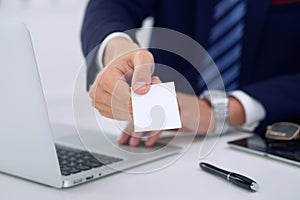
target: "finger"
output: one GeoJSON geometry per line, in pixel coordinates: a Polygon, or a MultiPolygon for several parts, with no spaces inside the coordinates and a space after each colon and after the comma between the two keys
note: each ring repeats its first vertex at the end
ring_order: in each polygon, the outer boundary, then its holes
{"type": "Polygon", "coordinates": [[[127,121],[132,119],[132,113],[127,110],[122,109],[122,107],[115,108],[112,110],[113,109],[109,106],[104,104],[97,103],[93,105],[99,112],[102,116],[113,119],[127,121]]]}
{"type": "Polygon", "coordinates": [[[97,84],[92,86],[90,91],[90,95],[93,100],[93,104],[100,112],[102,115],[104,111],[107,114],[104,116],[108,117],[121,120],[131,120],[131,107],[129,87],[127,83],[123,84],[124,83],[126,83],[122,80],[119,80],[116,84],[115,88],[112,92],[108,92],[106,88],[104,87],[103,86],[103,82],[101,79],[97,84]],[[105,105],[104,107],[103,109],[103,105],[105,105]]]}
{"type": "Polygon", "coordinates": [[[91,86],[89,90],[89,94],[90,98],[94,101],[96,95],[96,91],[97,79],[91,86]]]}
{"type": "MultiPolygon", "coordinates": [[[[114,111],[114,108],[122,108],[128,112],[126,113],[130,114],[132,105],[131,104],[131,94],[129,90],[129,88],[127,84],[117,84],[112,94],[111,99],[111,106],[114,111]]],[[[131,118],[126,119],[129,121],[130,119],[131,118]]],[[[128,115],[129,118],[130,115],[128,115]]],[[[124,81],[119,81],[122,82],[124,81]]]]}
{"type": "Polygon", "coordinates": [[[118,144],[123,145],[128,144],[130,138],[132,133],[134,132],[133,122],[131,120],[127,125],[125,129],[123,131],[121,135],[118,139],[118,144]]]}
{"type": "Polygon", "coordinates": [[[151,84],[157,84],[161,83],[161,81],[158,76],[153,76],[151,82],[151,84]]]}
{"type": "MultiPolygon", "coordinates": [[[[106,91],[99,87],[97,90],[98,91],[93,92],[93,95],[91,97],[94,103],[99,103],[107,105],[111,105],[111,103],[112,95],[106,91]]],[[[90,92],[91,94],[93,90],[90,90],[90,92]]]]}
{"type": "MultiPolygon", "coordinates": [[[[103,116],[115,119],[122,120],[131,120],[132,118],[132,107],[130,99],[129,100],[125,100],[122,102],[115,98],[113,98],[111,94],[107,92],[100,88],[99,88],[97,92],[95,94],[89,95],[92,96],[92,104],[103,116]]],[[[90,91],[90,94],[93,93],[93,86],[90,91]]]]}
{"type": "Polygon", "coordinates": [[[163,131],[155,131],[151,133],[148,138],[146,142],[145,141],[145,146],[150,147],[152,147],[155,143],[159,137],[160,135],[163,131]]]}
{"type": "MultiPolygon", "coordinates": [[[[106,78],[109,80],[105,80],[105,82],[102,87],[103,89],[104,90],[112,95],[114,99],[118,100],[120,102],[126,102],[129,100],[130,96],[130,87],[126,81],[122,79],[118,80],[109,79],[108,77],[106,78]]],[[[96,92],[97,94],[97,89],[99,88],[96,88],[96,92]]]]}
{"type": "Polygon", "coordinates": [[[129,141],[129,145],[133,147],[137,147],[140,143],[141,139],[143,135],[143,132],[135,132],[133,133],[132,134],[132,135],[129,141]]]}
{"type": "Polygon", "coordinates": [[[95,90],[97,94],[99,89],[99,91],[103,90],[111,94],[119,94],[115,96],[121,102],[125,99],[119,98],[124,96],[127,97],[130,95],[130,87],[126,80],[126,73],[130,73],[130,71],[133,71],[126,62],[120,61],[116,63],[112,63],[113,66],[108,66],[105,71],[99,73],[94,90],[95,90]]]}
{"type": "Polygon", "coordinates": [[[143,50],[136,52],[134,56],[135,56],[133,60],[132,59],[132,64],[134,68],[134,69],[131,86],[132,84],[134,91],[138,94],[144,94],[148,92],[150,88],[151,81],[151,77],[154,70],[154,62],[152,54],[149,51],[143,50]]]}

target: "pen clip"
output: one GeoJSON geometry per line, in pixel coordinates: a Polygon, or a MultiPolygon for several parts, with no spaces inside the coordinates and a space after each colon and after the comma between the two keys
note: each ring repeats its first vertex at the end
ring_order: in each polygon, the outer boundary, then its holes
{"type": "Polygon", "coordinates": [[[252,182],[256,182],[254,181],[249,178],[239,174],[231,172],[230,174],[231,178],[232,176],[235,177],[236,177],[240,179],[246,183],[251,184],[252,182]]]}
{"type": "Polygon", "coordinates": [[[246,177],[242,175],[234,173],[230,173],[227,180],[237,185],[246,189],[250,189],[251,191],[255,191],[255,192],[257,191],[259,187],[257,183],[249,178],[246,177]]]}

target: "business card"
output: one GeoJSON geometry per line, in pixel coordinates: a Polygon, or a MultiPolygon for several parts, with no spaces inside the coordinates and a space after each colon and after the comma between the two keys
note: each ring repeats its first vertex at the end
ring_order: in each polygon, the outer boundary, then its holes
{"type": "Polygon", "coordinates": [[[150,86],[150,89],[147,94],[141,95],[135,93],[131,87],[132,107],[133,111],[134,131],[137,132],[152,131],[161,130],[174,129],[181,128],[181,123],[179,109],[176,94],[174,82],[168,82],[166,83],[154,84],[150,86]]]}

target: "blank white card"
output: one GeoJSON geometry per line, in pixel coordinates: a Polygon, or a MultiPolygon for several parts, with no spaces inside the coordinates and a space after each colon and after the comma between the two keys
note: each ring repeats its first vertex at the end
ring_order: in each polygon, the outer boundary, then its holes
{"type": "Polygon", "coordinates": [[[181,128],[181,123],[179,111],[174,82],[166,82],[168,83],[163,83],[151,85],[150,89],[147,94],[141,95],[135,93],[131,87],[132,105],[133,112],[134,130],[136,132],[173,129],[181,128]]]}

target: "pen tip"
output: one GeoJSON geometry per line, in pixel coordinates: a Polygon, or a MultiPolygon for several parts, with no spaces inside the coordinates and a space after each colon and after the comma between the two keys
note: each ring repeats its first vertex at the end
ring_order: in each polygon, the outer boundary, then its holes
{"type": "Polygon", "coordinates": [[[258,191],[259,187],[259,185],[257,183],[253,182],[254,183],[251,183],[250,187],[252,191],[256,191],[254,192],[258,191]]]}

